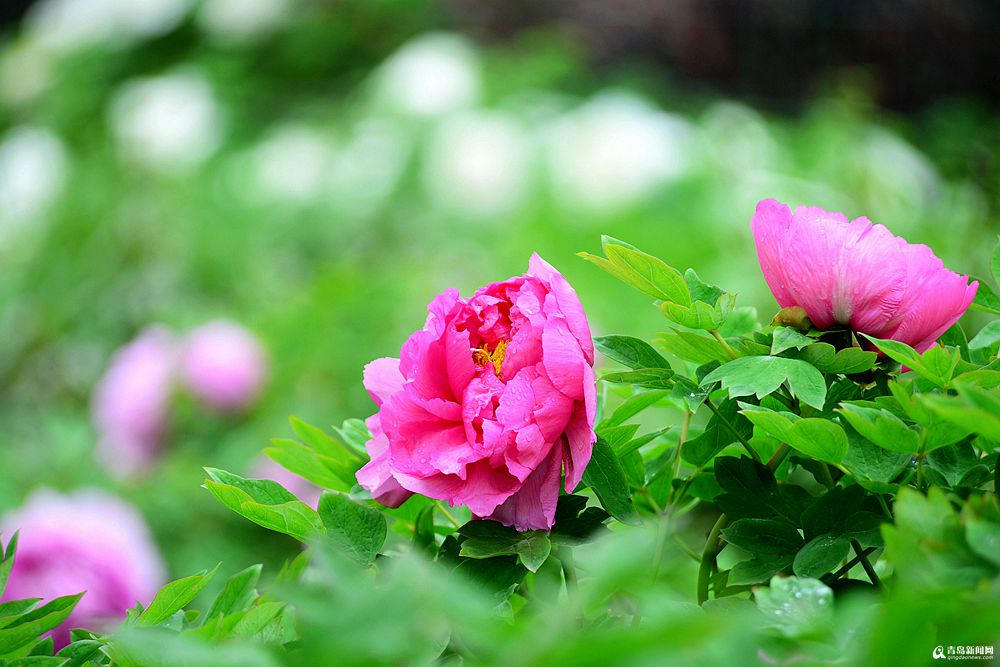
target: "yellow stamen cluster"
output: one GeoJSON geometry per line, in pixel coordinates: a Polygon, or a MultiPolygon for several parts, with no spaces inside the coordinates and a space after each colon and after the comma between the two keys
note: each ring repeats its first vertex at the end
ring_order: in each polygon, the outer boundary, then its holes
{"type": "Polygon", "coordinates": [[[492,364],[497,378],[502,380],[500,369],[505,358],[505,351],[509,341],[503,340],[499,340],[492,351],[489,350],[485,342],[480,347],[472,349],[472,356],[474,363],[480,366],[485,366],[488,362],[492,364]]]}

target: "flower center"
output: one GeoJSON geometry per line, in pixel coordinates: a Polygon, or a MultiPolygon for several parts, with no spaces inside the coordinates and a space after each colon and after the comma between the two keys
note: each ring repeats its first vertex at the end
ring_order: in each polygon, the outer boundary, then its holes
{"type": "Polygon", "coordinates": [[[480,366],[485,366],[487,363],[491,363],[497,378],[502,380],[500,370],[505,358],[505,352],[509,341],[505,340],[499,340],[491,351],[485,342],[478,347],[472,349],[472,358],[475,363],[480,366]]]}

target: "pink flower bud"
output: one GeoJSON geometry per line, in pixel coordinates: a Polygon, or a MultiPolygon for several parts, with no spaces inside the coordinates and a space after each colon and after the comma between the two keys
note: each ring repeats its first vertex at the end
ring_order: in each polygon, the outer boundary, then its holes
{"type": "Polygon", "coordinates": [[[41,597],[45,601],[62,596],[86,592],[72,613],[52,634],[56,650],[69,643],[69,630],[80,627],[97,631],[110,631],[125,618],[125,611],[139,602],[147,606],[164,581],[164,565],[143,519],[134,507],[115,497],[95,489],[63,495],[47,489],[40,489],[32,494],[21,508],[3,518],[0,523],[5,540],[9,540],[15,531],[19,531],[19,540],[13,568],[2,601],[41,597]]]}
{"type": "Polygon", "coordinates": [[[95,391],[93,402],[93,419],[99,435],[98,456],[113,473],[120,475],[133,474],[147,467],[155,456],[158,445],[166,428],[176,360],[175,342],[170,332],[156,325],[145,330],[139,336],[116,352],[95,391]]]}
{"type": "Polygon", "coordinates": [[[213,409],[223,412],[233,412],[247,409],[257,398],[267,377],[267,363],[265,351],[254,335],[236,323],[219,320],[204,325],[191,332],[185,341],[180,370],[182,379],[187,387],[196,397],[213,409]]]}

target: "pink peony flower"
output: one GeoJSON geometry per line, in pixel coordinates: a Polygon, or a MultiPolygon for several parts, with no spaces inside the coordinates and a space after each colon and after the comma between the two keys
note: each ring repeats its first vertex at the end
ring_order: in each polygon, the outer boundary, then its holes
{"type": "Polygon", "coordinates": [[[567,492],[576,488],[592,453],[596,399],[593,344],[583,307],[565,278],[536,254],[525,275],[488,285],[466,300],[451,288],[433,299],[424,328],[412,334],[402,347],[400,359],[380,358],[365,366],[364,383],[380,410],[366,422],[373,436],[366,446],[372,460],[357,473],[357,480],[383,504],[396,507],[413,493],[468,506],[476,517],[493,519],[521,530],[552,528],[563,469],[567,492]]]}
{"type": "Polygon", "coordinates": [[[322,490],[304,478],[292,472],[266,456],[262,456],[255,462],[249,476],[254,479],[264,479],[277,482],[303,502],[315,508],[317,507],[322,490]]]}
{"type": "Polygon", "coordinates": [[[804,309],[812,322],[819,330],[842,325],[877,338],[898,340],[922,352],[930,348],[940,336],[960,318],[974,298],[979,283],[948,270],[927,246],[908,243],[881,225],[874,225],[864,216],[851,221],[843,214],[828,212],[816,207],[799,207],[792,213],[786,205],[767,198],[758,204],[751,225],[763,274],[775,298],[782,307],[798,306],[804,309]]]}
{"type": "Polygon", "coordinates": [[[254,335],[238,324],[221,319],[206,324],[192,331],[185,341],[181,362],[181,376],[186,385],[195,396],[213,409],[224,412],[240,411],[250,406],[258,397],[267,376],[267,362],[264,349],[254,335]]]}
{"type": "Polygon", "coordinates": [[[93,406],[93,419],[99,435],[98,456],[111,471],[120,475],[129,475],[141,471],[152,461],[166,425],[172,391],[176,356],[175,343],[170,332],[161,327],[149,327],[135,339],[116,352],[95,391],[93,406]]]}
{"type": "Polygon", "coordinates": [[[45,601],[86,591],[71,615],[51,633],[57,649],[69,643],[70,629],[85,628],[100,631],[110,630],[125,617],[125,611],[139,602],[148,605],[164,581],[164,566],[142,517],[131,505],[100,490],[82,490],[65,496],[48,489],[40,489],[32,494],[20,509],[4,517],[0,525],[6,541],[16,531],[20,532],[15,562],[2,601],[41,597],[45,601]]]}

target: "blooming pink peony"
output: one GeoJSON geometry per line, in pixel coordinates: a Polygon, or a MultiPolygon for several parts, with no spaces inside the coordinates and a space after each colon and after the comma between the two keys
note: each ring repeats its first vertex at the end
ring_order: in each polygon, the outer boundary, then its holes
{"type": "Polygon", "coordinates": [[[874,225],[864,216],[851,221],[843,214],[828,212],[816,207],[799,207],[792,213],[786,205],[767,198],[758,204],[751,225],[764,278],[781,307],[799,306],[804,309],[812,322],[819,330],[841,325],[871,336],[903,342],[921,352],[930,348],[940,336],[960,318],[974,298],[979,283],[948,270],[927,246],[910,244],[881,225],[874,225]]]}
{"type": "Polygon", "coordinates": [[[400,358],[380,358],[365,366],[364,383],[380,410],[366,422],[373,436],[366,446],[372,460],[357,473],[358,481],[385,505],[398,506],[413,493],[468,506],[475,516],[496,520],[521,530],[552,528],[563,469],[567,492],[576,488],[592,453],[596,399],[593,345],[586,317],[576,294],[564,277],[536,254],[530,260],[528,274],[483,287],[467,300],[451,288],[433,299],[424,328],[412,334],[402,347],[400,358]]]}
{"type": "Polygon", "coordinates": [[[166,426],[173,385],[176,360],[176,347],[172,334],[162,327],[150,327],[116,353],[95,391],[93,406],[94,423],[99,434],[98,455],[111,471],[120,475],[129,475],[143,470],[156,455],[156,450],[166,426]]]}
{"type": "Polygon", "coordinates": [[[20,533],[14,565],[2,599],[6,601],[28,598],[40,598],[46,600],[87,591],[71,614],[52,634],[57,649],[67,644],[71,628],[109,630],[125,618],[125,611],[139,602],[148,605],[164,580],[164,566],[143,519],[133,507],[119,499],[97,490],[83,490],[64,496],[46,488],[35,492],[19,510],[6,516],[0,523],[6,541],[16,530],[20,533]]]}
{"type": "Polygon", "coordinates": [[[248,407],[258,397],[267,375],[267,360],[262,346],[252,333],[236,323],[220,320],[203,325],[191,332],[185,341],[180,370],[183,381],[194,395],[209,406],[223,412],[239,411],[248,407]]]}

